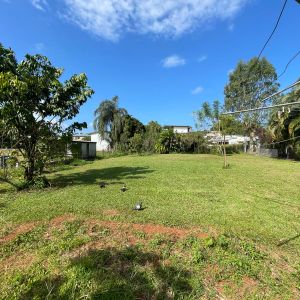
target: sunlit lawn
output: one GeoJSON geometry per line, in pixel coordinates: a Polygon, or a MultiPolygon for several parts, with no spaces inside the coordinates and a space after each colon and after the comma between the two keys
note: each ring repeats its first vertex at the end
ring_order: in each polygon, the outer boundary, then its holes
{"type": "MultiPolygon", "coordinates": [[[[300,236],[300,163],[290,161],[242,155],[228,157],[230,168],[222,169],[222,157],[207,155],[175,155],[129,156],[99,160],[80,166],[48,175],[53,186],[43,191],[17,192],[6,190],[8,186],[0,185],[0,204],[2,236],[6,235],[19,224],[38,221],[39,226],[48,226],[50,220],[58,216],[67,215],[85,222],[88,220],[109,221],[120,223],[159,224],[169,227],[184,228],[191,231],[195,228],[206,236],[217,240],[226,235],[235,252],[245,255],[255,267],[260,268],[255,259],[251,259],[251,251],[243,253],[236,238],[247,241],[268,256],[274,253],[274,259],[263,264],[266,269],[264,274],[268,287],[263,294],[253,289],[252,294],[271,298],[281,292],[276,287],[276,276],[282,276],[291,286],[282,291],[287,299],[292,299],[297,293],[297,281],[300,289],[300,236]],[[145,209],[139,212],[131,210],[137,201],[143,201],[145,209]],[[284,274],[272,275],[272,263],[284,274]],[[124,194],[120,190],[123,184],[127,184],[128,190],[124,194]],[[103,180],[107,187],[100,189],[98,184],[103,180]],[[279,266],[284,260],[285,272],[279,266]],[[270,267],[270,274],[266,271],[270,267]]],[[[189,261],[182,266],[174,259],[174,271],[191,267],[196,277],[191,276],[190,289],[176,290],[174,295],[192,295],[196,298],[200,296],[209,298],[209,289],[213,297],[218,291],[222,294],[233,293],[224,283],[228,278],[213,279],[214,285],[209,285],[210,279],[206,279],[198,286],[194,281],[203,275],[203,269],[198,269],[189,261]],[[219,288],[218,284],[225,285],[219,288]]],[[[166,297],[168,288],[164,289],[158,284],[156,288],[153,282],[170,279],[167,275],[157,278],[143,265],[140,270],[130,270],[140,275],[147,274],[146,278],[148,296],[152,295],[156,289],[161,291],[161,298],[166,297]]],[[[215,257],[217,265],[221,268],[221,261],[227,257],[226,250],[216,242],[218,246],[206,241],[203,246],[209,248],[211,258],[215,257]],[[225,251],[222,255],[218,251],[218,247],[225,251]]],[[[143,251],[151,252],[162,251],[163,242],[153,250],[151,240],[158,238],[154,234],[147,242],[139,241],[142,245],[133,256],[139,261],[143,251]]],[[[110,237],[123,248],[112,254],[110,249],[105,249],[107,256],[121,256],[128,241],[119,239],[114,234],[110,237]]],[[[227,276],[231,279],[235,272],[242,284],[245,276],[262,283],[264,278],[257,278],[259,273],[239,274],[235,269],[227,276]]],[[[189,257],[189,247],[182,249],[182,241],[175,240],[169,255],[181,249],[185,256],[189,257]]],[[[128,295],[118,294],[128,298],[136,297],[143,292],[142,278],[139,286],[135,289],[123,288],[131,291],[128,295]]],[[[26,248],[11,247],[11,253],[21,251],[30,251],[26,248]]],[[[71,248],[79,247],[91,241],[91,237],[87,235],[86,240],[71,248]]],[[[6,275],[6,288],[12,283],[9,271],[6,275]]],[[[53,297],[63,283],[58,280],[53,297]]],[[[109,268],[111,277],[116,277],[114,268],[109,268]]],[[[71,291],[59,292],[68,298],[71,291]]],[[[101,297],[102,290],[99,286],[95,289],[101,297]]],[[[156,253],[158,261],[164,261],[160,254],[156,253]]],[[[69,275],[63,274],[71,286],[69,275]]],[[[205,268],[214,262],[207,260],[205,268]]],[[[78,298],[80,288],[73,293],[78,298]]],[[[89,287],[82,287],[83,294],[89,287]]],[[[43,243],[41,248],[50,246],[43,243]]],[[[63,251],[59,245],[57,252],[63,251]]],[[[142,299],[148,299],[144,293],[142,299]]],[[[65,252],[71,250],[66,247],[65,252]]],[[[87,257],[87,264],[91,263],[87,257]]],[[[40,294],[41,298],[46,295],[40,294]]],[[[247,264],[243,268],[247,269],[247,264]]]]}

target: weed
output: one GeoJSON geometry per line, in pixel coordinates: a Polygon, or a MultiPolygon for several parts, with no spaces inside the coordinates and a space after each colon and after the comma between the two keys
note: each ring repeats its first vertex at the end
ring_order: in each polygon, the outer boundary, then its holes
{"type": "Polygon", "coordinates": [[[146,233],[142,231],[135,231],[134,234],[135,236],[141,239],[145,239],[146,237],[146,233]]]}

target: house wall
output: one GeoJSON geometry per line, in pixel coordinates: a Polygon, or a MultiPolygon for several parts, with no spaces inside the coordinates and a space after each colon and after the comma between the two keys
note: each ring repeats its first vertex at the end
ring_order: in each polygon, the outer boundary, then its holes
{"type": "Polygon", "coordinates": [[[93,133],[89,136],[91,136],[91,140],[92,142],[96,142],[96,151],[109,151],[109,144],[106,140],[102,139],[100,135],[97,133],[93,133]]]}
{"type": "Polygon", "coordinates": [[[90,136],[88,135],[83,135],[81,136],[77,135],[79,136],[74,135],[72,140],[75,141],[85,141],[89,140],[90,136]]]}
{"type": "Polygon", "coordinates": [[[230,136],[225,136],[225,138],[229,143],[229,144],[233,145],[238,144],[243,144],[246,140],[247,142],[247,137],[245,141],[245,137],[243,136],[236,135],[232,135],[230,136]]]}
{"type": "Polygon", "coordinates": [[[189,127],[178,127],[174,126],[173,129],[174,133],[189,133],[190,131],[189,127]]]}

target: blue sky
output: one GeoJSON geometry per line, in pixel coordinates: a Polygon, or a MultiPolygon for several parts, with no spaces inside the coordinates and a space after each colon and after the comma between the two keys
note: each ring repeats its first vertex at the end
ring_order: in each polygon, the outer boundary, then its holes
{"type": "MultiPolygon", "coordinates": [[[[223,103],[223,89],[228,79],[228,73],[235,67],[239,60],[247,60],[258,54],[272,29],[284,2],[276,0],[89,0],[0,0],[0,41],[4,46],[13,48],[20,61],[26,53],[40,53],[48,56],[53,64],[65,69],[64,79],[75,73],[85,72],[89,79],[89,85],[96,91],[93,96],[82,108],[76,120],[85,121],[90,125],[93,120],[93,112],[102,99],[110,98],[115,95],[120,96],[120,106],[126,108],[128,112],[145,123],[155,119],[161,124],[194,125],[192,114],[203,102],[218,99],[223,103]]],[[[289,59],[300,49],[299,29],[300,25],[300,5],[293,0],[289,0],[279,27],[264,53],[280,74],[289,59]]],[[[300,57],[290,65],[287,72],[280,80],[282,87],[294,82],[300,75],[300,57]]]]}

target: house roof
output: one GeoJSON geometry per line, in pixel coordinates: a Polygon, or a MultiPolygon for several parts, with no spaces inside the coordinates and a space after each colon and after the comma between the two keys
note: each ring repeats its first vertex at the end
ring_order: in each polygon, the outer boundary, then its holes
{"type": "Polygon", "coordinates": [[[185,127],[189,128],[193,128],[191,126],[187,125],[166,125],[163,127],[176,127],[187,128],[185,127]]]}
{"type": "Polygon", "coordinates": [[[73,137],[87,137],[90,135],[88,134],[74,134],[73,137]]]}
{"type": "Polygon", "coordinates": [[[95,144],[98,142],[89,141],[75,140],[73,140],[72,143],[91,143],[95,144]]]}

